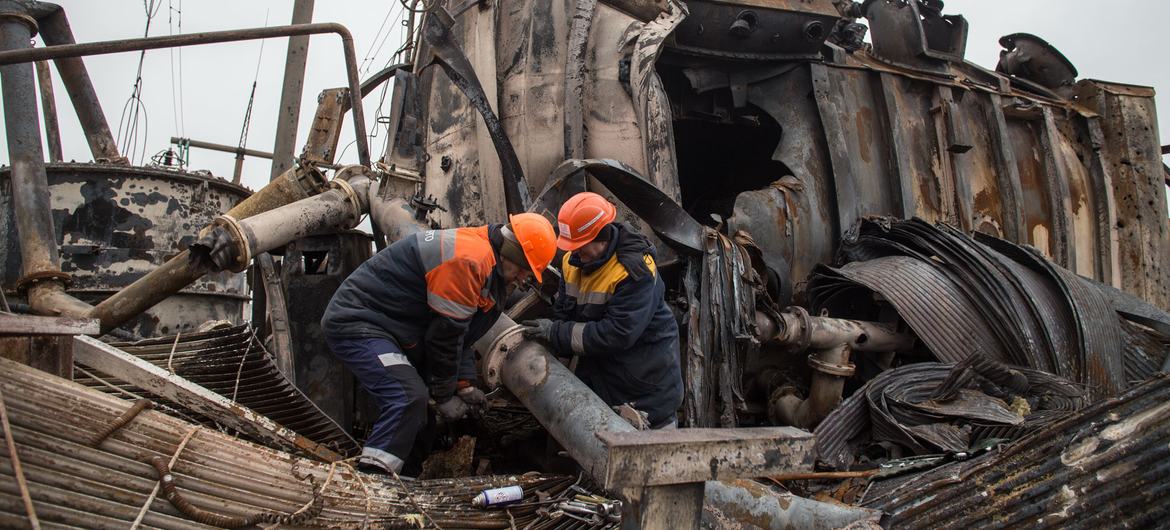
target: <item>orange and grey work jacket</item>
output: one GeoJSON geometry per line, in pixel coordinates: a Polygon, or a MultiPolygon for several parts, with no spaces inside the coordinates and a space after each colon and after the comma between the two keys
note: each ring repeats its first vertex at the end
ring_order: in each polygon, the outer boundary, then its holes
{"type": "Polygon", "coordinates": [[[336,292],[322,320],[323,329],[331,339],[377,337],[390,338],[403,349],[408,361],[417,369],[430,386],[432,397],[439,401],[454,393],[456,379],[474,379],[474,362],[465,348],[486,331],[500,313],[496,302],[503,299],[506,286],[496,267],[502,238],[499,224],[477,227],[427,231],[402,239],[380,252],[353,272],[336,292]]]}

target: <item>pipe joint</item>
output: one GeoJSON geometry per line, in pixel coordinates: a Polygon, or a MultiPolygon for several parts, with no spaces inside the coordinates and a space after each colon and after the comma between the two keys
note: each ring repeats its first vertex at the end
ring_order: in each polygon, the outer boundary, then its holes
{"type": "Polygon", "coordinates": [[[27,13],[17,10],[0,8],[0,24],[11,22],[17,22],[23,24],[29,29],[30,37],[35,37],[39,29],[39,25],[35,19],[27,13]]]}
{"type": "Polygon", "coordinates": [[[17,280],[15,284],[17,292],[25,293],[36,285],[43,282],[52,282],[60,284],[63,287],[68,287],[72,285],[73,280],[70,274],[55,270],[45,270],[37,272],[31,273],[17,280]]]}

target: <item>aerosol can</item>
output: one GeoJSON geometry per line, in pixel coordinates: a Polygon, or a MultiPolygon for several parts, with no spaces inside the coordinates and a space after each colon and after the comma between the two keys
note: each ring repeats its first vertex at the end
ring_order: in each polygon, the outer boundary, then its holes
{"type": "Polygon", "coordinates": [[[484,490],[471,500],[472,505],[476,507],[485,507],[512,503],[523,499],[523,489],[519,486],[508,486],[508,487],[488,489],[484,490]]]}

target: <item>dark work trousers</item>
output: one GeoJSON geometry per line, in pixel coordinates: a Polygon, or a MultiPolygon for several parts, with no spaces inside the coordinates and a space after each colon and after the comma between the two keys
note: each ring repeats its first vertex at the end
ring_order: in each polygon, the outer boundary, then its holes
{"type": "Polygon", "coordinates": [[[428,390],[418,372],[411,364],[402,350],[394,341],[383,338],[341,338],[325,337],[328,346],[356,377],[362,386],[378,403],[380,415],[364,445],[359,462],[371,464],[400,473],[420,431],[426,426],[427,417],[428,390]]]}

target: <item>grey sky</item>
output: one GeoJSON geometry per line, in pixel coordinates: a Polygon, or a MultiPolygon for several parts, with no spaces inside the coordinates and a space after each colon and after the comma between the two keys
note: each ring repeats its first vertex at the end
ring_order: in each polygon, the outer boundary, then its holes
{"type": "MultiPolygon", "coordinates": [[[[285,56],[285,39],[266,40],[256,76],[262,46],[258,41],[184,48],[182,52],[182,105],[178,107],[180,55],[162,49],[145,53],[142,98],[147,122],[139,124],[138,150],[147,164],[151,155],[166,148],[172,135],[232,145],[237,144],[253,79],[258,80],[247,147],[265,151],[272,150],[285,56]]],[[[946,13],[963,13],[971,23],[966,58],[991,69],[999,56],[998,36],[1021,31],[1040,35],[1062,51],[1077,66],[1080,76],[1156,87],[1158,107],[1170,109],[1170,63],[1159,59],[1166,20],[1170,19],[1170,2],[1119,0],[1109,2],[1058,0],[948,0],[946,13]]],[[[152,36],[178,33],[180,4],[183,33],[264,26],[290,23],[292,1],[254,0],[154,0],[158,9],[149,29],[152,36]]],[[[344,23],[354,35],[359,62],[373,49],[381,51],[363,63],[363,78],[387,64],[402,42],[401,8],[397,0],[362,2],[350,0],[317,0],[314,21],[344,23]],[[381,27],[385,42],[374,40],[381,27]]],[[[146,19],[142,0],[63,0],[78,42],[141,37],[146,19]]],[[[331,34],[312,38],[297,145],[302,146],[319,91],[346,84],[340,40],[331,34]]],[[[87,66],[115,134],[133,85],[138,64],[138,53],[87,57],[87,66]]],[[[65,158],[84,161],[92,159],[59,79],[55,79],[65,158]]],[[[231,178],[234,155],[191,149],[191,168],[211,170],[216,176],[231,178]]],[[[244,171],[243,183],[255,190],[268,180],[270,161],[249,158],[244,171]]],[[[366,99],[367,126],[375,130],[380,95],[376,92],[366,99]]],[[[385,136],[384,128],[370,142],[373,155],[380,153],[385,136]]],[[[1170,118],[1160,122],[1161,143],[1170,143],[1170,118]]],[[[342,162],[356,162],[356,151],[352,146],[340,157],[342,162]]],[[[339,145],[346,146],[353,140],[352,129],[347,125],[339,145]]],[[[8,160],[7,146],[0,141],[0,163],[8,160]]]]}

